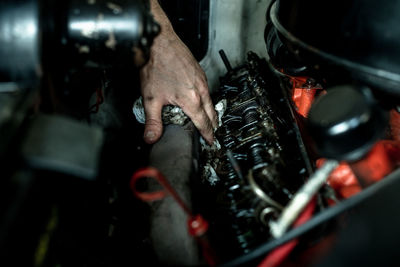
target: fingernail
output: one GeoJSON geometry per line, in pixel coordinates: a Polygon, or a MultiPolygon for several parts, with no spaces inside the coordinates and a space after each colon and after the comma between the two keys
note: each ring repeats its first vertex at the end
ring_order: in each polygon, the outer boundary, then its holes
{"type": "Polygon", "coordinates": [[[152,131],[148,131],[149,132],[146,132],[144,137],[146,137],[144,138],[150,141],[153,141],[155,138],[155,133],[152,131]]]}

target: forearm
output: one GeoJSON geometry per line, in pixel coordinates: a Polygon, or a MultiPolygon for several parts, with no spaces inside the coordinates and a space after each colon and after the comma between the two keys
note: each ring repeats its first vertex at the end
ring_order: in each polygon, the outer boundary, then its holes
{"type": "Polygon", "coordinates": [[[180,38],[176,34],[170,21],[157,0],[150,0],[151,11],[156,21],[160,24],[161,28],[160,34],[155,38],[153,44],[151,48],[151,61],[154,57],[158,57],[160,53],[164,53],[165,49],[169,47],[169,46],[173,46],[181,42],[180,38]]]}

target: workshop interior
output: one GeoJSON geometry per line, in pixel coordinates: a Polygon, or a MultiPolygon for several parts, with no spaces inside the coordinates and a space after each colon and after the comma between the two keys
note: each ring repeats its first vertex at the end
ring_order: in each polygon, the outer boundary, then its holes
{"type": "Polygon", "coordinates": [[[1,0],[0,5],[0,253],[3,266],[325,266],[399,266],[398,249],[400,245],[400,216],[397,200],[400,188],[400,57],[400,1],[330,0],[159,0],[178,35],[191,51],[206,73],[219,124],[213,145],[206,144],[190,120],[179,107],[167,106],[163,109],[164,133],[157,143],[148,146],[143,140],[143,106],[141,102],[139,71],[148,61],[152,43],[161,30],[150,11],[149,0],[1,0]]]}

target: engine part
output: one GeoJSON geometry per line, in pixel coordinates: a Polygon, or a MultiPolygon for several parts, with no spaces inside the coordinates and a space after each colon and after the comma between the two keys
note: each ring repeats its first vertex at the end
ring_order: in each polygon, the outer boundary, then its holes
{"type": "Polygon", "coordinates": [[[271,232],[274,237],[277,238],[281,237],[293,223],[300,213],[307,205],[312,199],[321,187],[325,184],[331,173],[338,165],[338,162],[334,160],[325,161],[324,165],[319,168],[299,190],[295,195],[282,213],[278,221],[270,223],[271,232]]]}
{"type": "Polygon", "coordinates": [[[321,65],[335,66],[336,69],[344,69],[355,79],[374,88],[380,89],[394,95],[399,95],[400,71],[399,61],[397,58],[400,54],[397,35],[400,33],[397,27],[393,27],[398,21],[398,11],[400,7],[399,2],[390,0],[381,3],[356,0],[350,4],[346,1],[328,1],[323,3],[315,0],[303,1],[294,0],[288,1],[278,1],[272,6],[270,14],[272,22],[281,39],[290,48],[293,57],[297,58],[299,62],[305,62],[315,70],[320,72],[321,65]]]}
{"type": "Polygon", "coordinates": [[[381,108],[376,105],[368,94],[369,90],[366,88],[357,89],[351,86],[341,86],[329,89],[327,93],[316,99],[310,110],[308,118],[308,124],[310,129],[310,133],[313,137],[313,141],[320,156],[332,159],[351,161],[357,160],[366,154],[371,148],[374,143],[384,135],[388,121],[388,116],[381,108]]]}
{"type": "MultiPolygon", "coordinates": [[[[0,55],[3,59],[0,64],[0,126],[3,143],[0,148],[0,154],[3,153],[23,121],[28,111],[37,100],[40,81],[44,87],[50,83],[49,87],[56,87],[58,91],[62,91],[72,79],[67,73],[89,65],[93,68],[108,67],[112,64],[116,65],[125,64],[133,65],[133,63],[140,65],[144,63],[149,55],[149,50],[153,39],[159,31],[159,27],[150,14],[146,1],[141,0],[131,1],[71,1],[31,0],[11,1],[7,0],[0,3],[0,55]],[[48,76],[52,76],[52,83],[47,80],[48,76]],[[44,74],[46,79],[42,80],[44,74]]],[[[65,99],[70,91],[65,90],[62,95],[65,99]]],[[[82,91],[76,93],[82,98],[82,91]]],[[[46,102],[43,95],[42,103],[46,102]]]]}
{"type": "MultiPolygon", "coordinates": [[[[63,2],[61,8],[59,7],[60,3],[50,0],[50,3],[45,3],[44,18],[55,21],[54,28],[45,27],[46,33],[53,36],[48,39],[49,43],[45,48],[52,52],[47,56],[53,57],[53,52],[60,53],[49,46],[54,46],[65,52],[66,59],[71,60],[79,60],[86,64],[88,61],[102,65],[124,65],[129,64],[129,61],[134,61],[137,66],[143,65],[149,57],[150,49],[153,39],[159,32],[160,28],[151,15],[150,15],[146,1],[140,0],[130,1],[122,0],[109,2],[104,0],[94,2],[73,0],[63,2]]],[[[49,51],[44,50],[45,53],[49,51]]]]}
{"type": "MultiPolygon", "coordinates": [[[[376,203],[382,203],[382,198],[387,198],[393,192],[397,190],[400,185],[400,170],[396,170],[379,183],[372,187],[368,187],[359,194],[344,201],[340,205],[336,205],[317,214],[306,223],[298,227],[291,230],[281,238],[264,243],[247,254],[237,257],[231,261],[225,262],[222,266],[242,266],[250,263],[263,256],[272,250],[294,239],[304,235],[324,223],[334,220],[344,213],[350,210],[358,212],[358,216],[352,216],[352,220],[356,220],[360,216],[364,217],[376,212],[384,214],[390,218],[393,214],[385,209],[370,209],[371,202],[378,206],[380,205],[376,203]]],[[[373,240],[377,240],[383,245],[388,241],[380,239],[380,234],[389,232],[385,227],[379,227],[379,234],[373,231],[374,236],[373,240]]],[[[357,243],[367,246],[374,246],[375,243],[366,244],[362,236],[357,236],[357,243]]],[[[373,216],[374,222],[370,223],[369,219],[363,220],[369,225],[374,225],[383,218],[378,216],[373,216]]],[[[352,234],[350,235],[346,234],[340,238],[349,241],[348,238],[354,239],[356,237],[352,234]]],[[[389,222],[395,229],[397,229],[397,223],[389,222]]],[[[392,202],[390,206],[394,209],[398,206],[392,202]]],[[[338,259],[344,263],[342,257],[338,259]]],[[[361,259],[354,259],[356,263],[361,259]]],[[[354,263],[352,263],[345,266],[350,266],[354,263]]],[[[326,266],[324,263],[319,266],[326,266]]],[[[394,255],[391,259],[395,259],[394,255]]],[[[329,264],[327,266],[333,266],[329,264]]]]}
{"type": "MultiPolygon", "coordinates": [[[[47,99],[55,97],[54,91],[69,83],[67,72],[76,72],[85,68],[108,70],[118,61],[131,69],[136,72],[135,62],[138,66],[144,63],[153,39],[159,30],[144,0],[122,1],[99,1],[5,0],[0,3],[0,105],[0,158],[2,170],[1,189],[0,251],[5,265],[38,266],[50,266],[67,263],[87,265],[91,249],[105,241],[104,227],[110,225],[105,217],[108,212],[105,199],[105,191],[99,183],[104,172],[111,172],[110,177],[119,177],[118,170],[107,170],[123,161],[121,150],[113,154],[113,164],[105,160],[102,152],[110,138],[110,133],[84,122],[58,116],[37,114],[41,111],[49,112],[43,107],[47,99]]],[[[77,90],[77,100],[85,94],[77,90]]],[[[124,148],[129,143],[125,137],[124,148]]],[[[72,110],[78,108],[75,101],[72,110]]],[[[77,83],[82,83],[82,75],[77,83]]],[[[86,112],[90,105],[85,105],[86,112]]]]}
{"type": "Polygon", "coordinates": [[[389,174],[394,170],[399,167],[400,163],[400,144],[398,141],[388,140],[379,140],[361,160],[349,163],[351,169],[357,178],[359,182],[362,187],[366,187],[371,185],[379,181],[389,174]]]}
{"type": "Polygon", "coordinates": [[[145,1],[140,0],[134,1],[80,1],[24,0],[22,1],[2,1],[0,8],[0,42],[1,46],[0,54],[4,60],[0,63],[0,81],[2,85],[10,87],[10,82],[15,82],[21,88],[36,86],[35,82],[41,76],[43,69],[42,61],[50,61],[56,64],[47,67],[59,66],[60,59],[65,64],[72,62],[87,61],[89,60],[96,63],[124,62],[138,58],[137,63],[142,65],[148,55],[150,46],[155,35],[159,33],[159,28],[146,8],[145,1]]]}
{"type": "MultiPolygon", "coordinates": [[[[200,264],[200,257],[196,241],[189,234],[187,228],[187,215],[176,203],[172,198],[166,198],[151,204],[150,229],[150,237],[157,260],[160,264],[178,266],[187,266],[200,264]]],[[[164,133],[160,140],[151,148],[149,164],[162,172],[183,200],[189,206],[188,208],[196,212],[191,205],[192,201],[191,193],[190,180],[192,174],[195,153],[193,143],[196,137],[193,124],[189,123],[183,127],[176,125],[171,125],[165,126],[164,133]]],[[[159,190],[159,186],[149,183],[148,188],[150,191],[159,190]]]]}
{"type": "Polygon", "coordinates": [[[247,63],[236,68],[232,68],[224,52],[220,52],[228,71],[227,75],[221,78],[220,91],[216,97],[216,101],[225,105],[226,109],[221,117],[220,126],[215,133],[219,146],[210,147],[204,147],[201,157],[203,168],[203,181],[202,186],[207,195],[208,200],[201,199],[206,203],[215,203],[208,206],[204,213],[210,223],[210,238],[215,244],[223,258],[228,258],[237,253],[247,253],[253,248],[270,237],[269,228],[269,222],[277,217],[311,171],[310,164],[303,150],[301,141],[298,137],[298,131],[287,101],[275,79],[266,75],[268,68],[265,62],[252,52],[248,53],[248,59],[247,63]]]}

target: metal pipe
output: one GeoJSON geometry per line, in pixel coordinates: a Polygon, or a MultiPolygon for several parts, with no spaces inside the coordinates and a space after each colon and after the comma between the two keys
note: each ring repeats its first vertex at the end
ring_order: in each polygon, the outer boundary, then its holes
{"type": "Polygon", "coordinates": [[[324,184],[327,180],[330,174],[338,165],[338,161],[334,160],[327,160],[309,179],[299,190],[292,199],[287,206],[283,211],[281,215],[277,221],[271,221],[270,225],[270,229],[271,233],[274,238],[280,238],[288,229],[296,219],[313,197],[324,184]]]}

